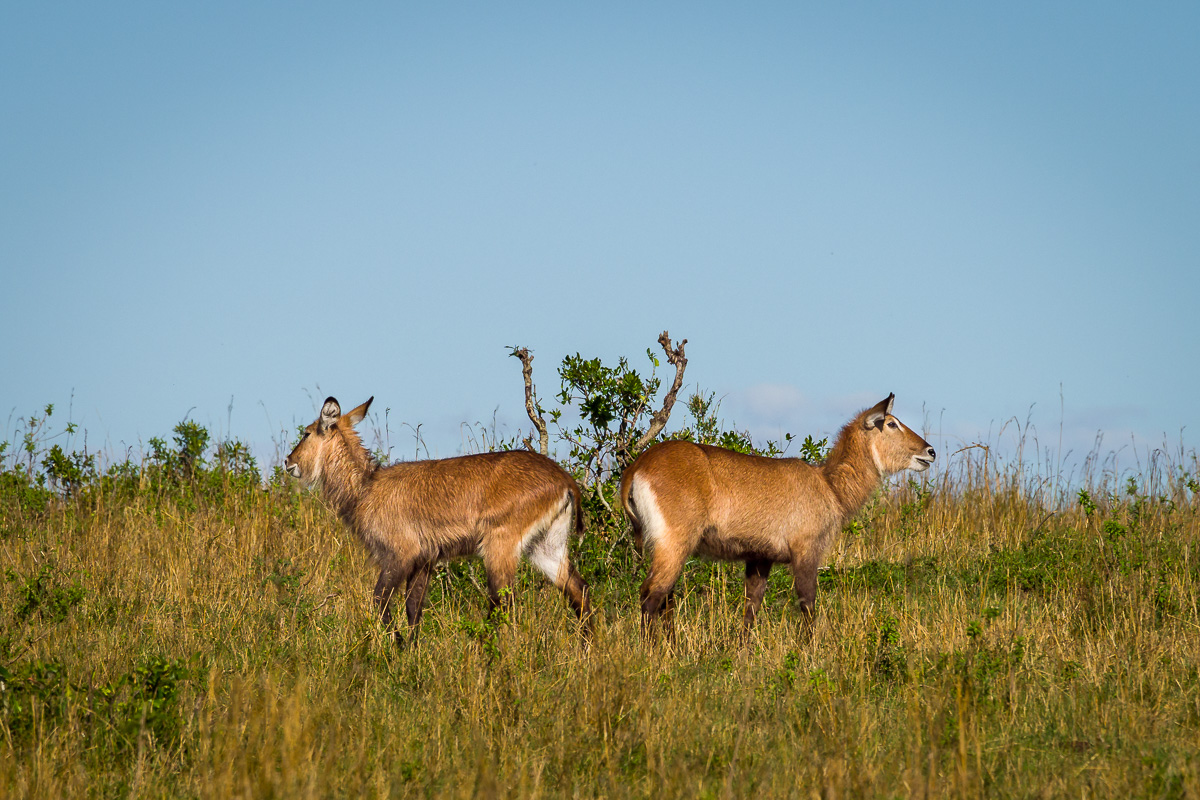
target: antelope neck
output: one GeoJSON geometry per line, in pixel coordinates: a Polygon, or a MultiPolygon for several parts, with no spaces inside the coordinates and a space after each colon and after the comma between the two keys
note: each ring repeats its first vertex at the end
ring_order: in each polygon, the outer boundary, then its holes
{"type": "Polygon", "coordinates": [[[325,456],[322,472],[322,489],[326,500],[332,504],[341,518],[348,523],[352,522],[353,515],[364,494],[375,469],[366,451],[354,436],[339,431],[338,446],[325,456]]]}
{"type": "Polygon", "coordinates": [[[821,472],[833,493],[841,511],[843,523],[859,511],[879,485],[882,478],[872,454],[867,452],[865,443],[857,443],[862,453],[846,453],[838,452],[832,455],[831,459],[820,467],[821,472]]]}

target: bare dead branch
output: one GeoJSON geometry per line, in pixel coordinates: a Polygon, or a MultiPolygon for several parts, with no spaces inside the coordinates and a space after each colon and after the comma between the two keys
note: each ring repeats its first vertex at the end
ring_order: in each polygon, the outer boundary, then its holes
{"type": "MultiPolygon", "coordinates": [[[[517,357],[521,360],[525,391],[525,404],[528,416],[538,431],[539,437],[539,444],[538,451],[544,456],[548,456],[548,432],[546,422],[537,408],[535,390],[532,379],[532,365],[533,357],[527,347],[513,347],[510,355],[517,357]]],[[[533,450],[532,436],[524,438],[524,443],[528,449],[533,450]]]]}
{"type": "Polygon", "coordinates": [[[645,448],[663,430],[667,423],[678,393],[682,386],[684,373],[687,363],[684,351],[687,339],[681,340],[677,347],[673,347],[668,332],[664,331],[657,339],[663,348],[669,363],[677,367],[674,380],[664,399],[662,408],[651,416],[650,425],[634,446],[632,452],[627,457],[645,448]]]}
{"type": "Polygon", "coordinates": [[[603,485],[600,479],[599,475],[597,475],[593,484],[593,490],[606,510],[610,518],[615,517],[615,512],[604,495],[603,485]]]}

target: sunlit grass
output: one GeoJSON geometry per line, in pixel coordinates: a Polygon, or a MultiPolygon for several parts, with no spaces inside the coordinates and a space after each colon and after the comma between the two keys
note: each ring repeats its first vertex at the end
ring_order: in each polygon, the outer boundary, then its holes
{"type": "Polygon", "coordinates": [[[1192,492],[1178,482],[1135,480],[1135,487],[1093,487],[1098,508],[1051,504],[1018,475],[995,475],[964,456],[926,484],[904,482],[869,506],[838,542],[822,575],[816,622],[808,629],[792,603],[788,571],[777,567],[758,627],[744,644],[740,639],[741,566],[692,562],[681,584],[674,642],[643,645],[636,606],[640,568],[627,543],[590,532],[577,557],[603,616],[590,648],[560,593],[523,568],[509,622],[487,621],[480,565],[467,562],[441,568],[432,585],[419,648],[399,651],[371,613],[372,572],[361,547],[315,498],[282,488],[242,491],[184,503],[169,493],[82,492],[77,499],[31,508],[6,495],[0,509],[0,559],[3,569],[0,785],[9,796],[363,797],[588,797],[905,796],[1200,796],[1200,612],[1200,525],[1192,492]]]}

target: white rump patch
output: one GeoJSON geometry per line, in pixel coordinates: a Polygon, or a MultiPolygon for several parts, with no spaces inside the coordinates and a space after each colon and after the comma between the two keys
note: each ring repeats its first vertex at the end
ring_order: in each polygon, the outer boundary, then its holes
{"type": "Polygon", "coordinates": [[[653,491],[647,484],[646,480],[639,480],[635,478],[631,491],[633,502],[642,530],[643,546],[648,549],[652,548],[657,539],[660,538],[665,528],[665,521],[653,491]]]}
{"type": "Polygon", "coordinates": [[[525,558],[557,586],[563,586],[567,578],[568,560],[568,541],[573,530],[574,506],[569,493],[564,493],[565,505],[548,513],[536,522],[522,538],[517,548],[517,556],[525,558]]]}

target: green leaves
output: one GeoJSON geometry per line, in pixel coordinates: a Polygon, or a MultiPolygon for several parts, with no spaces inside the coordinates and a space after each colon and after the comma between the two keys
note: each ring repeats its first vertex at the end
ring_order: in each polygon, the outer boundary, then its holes
{"type": "Polygon", "coordinates": [[[96,474],[95,461],[96,455],[77,452],[66,453],[59,444],[54,444],[41,463],[52,483],[67,493],[73,493],[88,481],[94,478],[96,474]]]}
{"type": "Polygon", "coordinates": [[[559,371],[562,387],[558,395],[559,402],[565,405],[576,405],[582,418],[602,439],[614,421],[620,421],[622,430],[626,430],[636,423],[659,388],[661,381],[652,375],[647,380],[630,368],[626,359],[620,358],[616,367],[606,367],[599,358],[585,359],[578,354],[565,357],[559,371]]]}
{"type": "Polygon", "coordinates": [[[46,621],[57,622],[65,619],[70,610],[84,599],[86,592],[79,583],[67,583],[62,580],[56,568],[52,564],[46,563],[34,575],[24,576],[11,569],[7,571],[7,579],[15,585],[18,600],[14,613],[17,620],[24,621],[35,615],[46,621]]]}
{"type": "Polygon", "coordinates": [[[1089,492],[1082,488],[1078,490],[1078,502],[1085,512],[1086,517],[1090,518],[1096,511],[1097,507],[1089,492]]]}
{"type": "Polygon", "coordinates": [[[153,746],[170,748],[178,745],[183,727],[183,719],[179,702],[182,685],[191,678],[191,670],[181,661],[157,655],[142,657],[127,673],[110,682],[95,682],[95,676],[72,678],[65,666],[57,661],[36,661],[0,667],[0,718],[10,737],[9,742],[19,748],[30,746],[37,740],[40,729],[63,726],[73,719],[81,736],[96,757],[111,759],[137,750],[139,739],[153,746]]]}
{"type": "MultiPolygon", "coordinates": [[[[801,446],[801,459],[812,464],[818,464],[824,461],[829,452],[828,439],[824,438],[818,441],[814,440],[811,435],[807,435],[801,446]]],[[[786,434],[786,440],[791,441],[791,434],[786,434]]]]}
{"type": "Polygon", "coordinates": [[[208,444],[210,436],[206,428],[191,420],[184,420],[177,424],[174,429],[179,461],[185,472],[190,474],[195,470],[203,466],[203,454],[208,444]]]}
{"type": "Polygon", "coordinates": [[[670,437],[720,447],[746,454],[774,457],[783,454],[793,437],[790,433],[784,435],[784,446],[769,439],[763,447],[757,447],[748,431],[740,431],[734,428],[725,428],[718,415],[720,403],[716,398],[715,392],[704,393],[698,390],[687,400],[687,408],[692,417],[692,425],[670,437]]]}
{"type": "MultiPolygon", "coordinates": [[[[634,444],[648,423],[649,407],[662,382],[652,374],[645,378],[631,367],[623,356],[614,367],[604,365],[600,358],[585,359],[577,353],[564,359],[558,370],[561,384],[557,398],[560,404],[576,406],[581,420],[574,428],[560,431],[562,436],[571,446],[570,457],[585,475],[585,484],[594,488],[610,479],[613,471],[618,471],[632,460],[634,444]]],[[[561,426],[561,410],[551,411],[551,421],[561,426]]],[[[650,362],[655,365],[658,361],[648,352],[650,362]]]]}
{"type": "Polygon", "coordinates": [[[53,501],[90,501],[113,492],[125,495],[143,494],[160,498],[173,494],[190,509],[201,499],[222,503],[247,497],[262,487],[262,475],[248,445],[233,438],[215,442],[206,427],[188,419],[175,425],[170,442],[161,437],[149,438],[145,455],[135,458],[127,454],[125,459],[102,468],[99,463],[102,456],[84,449],[73,449],[73,438],[79,431],[77,424],[69,422],[56,432],[47,425],[54,405],[46,405],[43,415],[31,415],[20,422],[21,445],[17,453],[10,452],[8,443],[0,443],[0,506],[11,505],[40,513],[53,501]]]}

